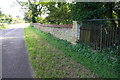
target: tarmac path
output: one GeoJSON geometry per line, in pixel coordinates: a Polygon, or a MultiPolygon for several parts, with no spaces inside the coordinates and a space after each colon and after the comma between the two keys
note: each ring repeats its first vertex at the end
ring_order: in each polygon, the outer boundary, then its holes
{"type": "Polygon", "coordinates": [[[0,31],[0,34],[2,31],[2,37],[0,36],[1,37],[0,40],[1,42],[2,40],[2,44],[0,44],[2,47],[2,49],[1,48],[1,47],[0,47],[0,50],[3,50],[2,51],[2,78],[33,78],[34,74],[33,76],[33,73],[30,62],[29,57],[29,53],[27,49],[26,42],[25,44],[24,32],[24,28],[20,28],[18,27],[16,28],[11,28],[0,31]]]}

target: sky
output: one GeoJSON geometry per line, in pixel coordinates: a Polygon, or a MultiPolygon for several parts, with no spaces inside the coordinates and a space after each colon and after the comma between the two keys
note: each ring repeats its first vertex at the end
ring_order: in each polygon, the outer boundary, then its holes
{"type": "Polygon", "coordinates": [[[17,0],[1,0],[0,3],[0,7],[3,13],[12,15],[14,17],[18,16],[23,17],[24,17],[24,13],[20,6],[16,1],[17,0]]]}

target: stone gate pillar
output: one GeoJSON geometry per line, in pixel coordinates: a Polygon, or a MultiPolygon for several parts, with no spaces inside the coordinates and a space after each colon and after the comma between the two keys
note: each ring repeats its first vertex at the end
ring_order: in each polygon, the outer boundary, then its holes
{"type": "Polygon", "coordinates": [[[76,44],[76,40],[77,42],[80,38],[80,25],[76,22],[78,21],[73,21],[72,34],[72,43],[75,44],[76,44]]]}

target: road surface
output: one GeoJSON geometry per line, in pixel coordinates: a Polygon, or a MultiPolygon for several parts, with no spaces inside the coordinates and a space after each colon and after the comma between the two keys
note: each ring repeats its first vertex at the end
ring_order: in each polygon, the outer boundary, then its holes
{"type": "Polygon", "coordinates": [[[16,24],[15,26],[17,26],[17,28],[13,27],[14,25],[11,25],[13,26],[8,29],[0,31],[0,34],[2,31],[2,37],[0,36],[1,37],[0,41],[2,41],[2,44],[1,43],[0,46],[2,45],[2,74],[2,78],[33,78],[34,74],[33,76],[33,73],[29,59],[28,55],[29,57],[29,55],[26,45],[24,35],[24,28],[26,27],[23,24],[21,25],[19,23],[18,27],[16,24]],[[24,27],[20,27],[23,26],[24,26],[24,27]]]}

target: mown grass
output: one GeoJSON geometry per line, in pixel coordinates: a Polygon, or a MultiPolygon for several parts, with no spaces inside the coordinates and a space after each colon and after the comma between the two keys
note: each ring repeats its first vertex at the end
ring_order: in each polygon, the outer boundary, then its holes
{"type": "Polygon", "coordinates": [[[30,28],[25,29],[26,39],[26,43],[27,41],[28,48],[30,52],[30,59],[34,69],[35,70],[36,78],[92,78],[96,77],[96,75],[88,69],[81,65],[65,55],[63,51],[59,50],[51,44],[43,37],[44,35],[44,33],[33,28],[29,27],[30,28]]]}
{"type": "MultiPolygon", "coordinates": [[[[106,56],[103,58],[104,55],[96,55],[95,53],[90,50],[93,50],[89,47],[85,47],[81,45],[77,46],[70,43],[64,40],[61,40],[54,37],[50,34],[44,32],[34,28],[35,27],[27,27],[29,28],[25,29],[26,37],[27,44],[30,52],[30,55],[33,66],[36,72],[36,77],[69,77],[72,75],[68,75],[65,73],[69,73],[73,72],[69,70],[73,69],[74,70],[80,71],[78,67],[75,66],[75,70],[74,68],[72,68],[66,71],[62,70],[61,71],[61,66],[56,68],[52,68],[55,67],[55,63],[64,62],[59,64],[64,64],[70,59],[74,60],[72,64],[75,65],[73,64],[77,63],[75,64],[80,63],[88,68],[92,71],[97,74],[97,76],[104,78],[117,78],[118,76],[119,75],[115,72],[114,72],[112,68],[107,65],[110,63],[107,63],[108,61],[106,56]],[[97,58],[95,57],[99,57],[101,56],[101,59],[105,61],[98,62],[97,58]],[[60,60],[59,58],[57,62],[57,59],[53,57],[57,57],[60,56],[60,60]],[[59,52],[59,56],[58,54],[55,54],[51,55],[51,53],[57,53],[59,52]],[[91,55],[89,54],[93,54],[93,56],[91,59],[91,55]],[[83,47],[78,49],[77,48],[77,47],[83,47]],[[57,49],[58,52],[55,52],[56,50],[57,49]],[[63,59],[63,61],[59,61],[62,59],[63,59]],[[64,61],[64,59],[67,60],[67,61],[64,61]],[[55,51],[54,49],[55,47],[55,51]],[[54,63],[54,67],[53,65],[54,63]],[[59,51],[60,50],[60,53],[59,51]],[[45,63],[47,64],[44,64],[45,63]]],[[[86,72],[88,72],[89,76],[87,76],[84,72],[81,76],[79,72],[75,72],[73,77],[78,77],[78,76],[74,76],[79,74],[79,78],[80,77],[91,77],[89,73],[93,74],[86,70],[86,72]]],[[[69,62],[67,66],[73,66],[69,62]]],[[[58,64],[56,65],[57,67],[58,65],[58,64]]],[[[65,67],[64,69],[66,69],[65,67]]]]}

